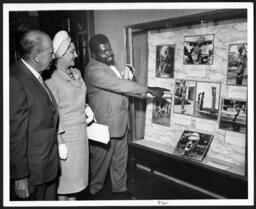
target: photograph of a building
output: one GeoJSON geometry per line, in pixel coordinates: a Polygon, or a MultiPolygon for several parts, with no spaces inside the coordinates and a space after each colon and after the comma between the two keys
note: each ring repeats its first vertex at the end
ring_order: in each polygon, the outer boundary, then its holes
{"type": "Polygon", "coordinates": [[[222,101],[220,117],[219,128],[221,129],[225,129],[225,130],[237,132],[245,134],[247,130],[247,119],[246,121],[247,115],[247,102],[242,100],[232,99],[223,99],[222,101]]]}
{"type": "Polygon", "coordinates": [[[174,112],[188,115],[193,115],[194,106],[195,94],[195,89],[196,83],[195,81],[185,80],[177,80],[175,81],[174,100],[174,112]]]}
{"type": "Polygon", "coordinates": [[[196,91],[196,101],[194,115],[202,118],[207,119],[217,120],[218,116],[219,108],[220,87],[220,83],[202,82],[197,82],[196,91]]]}

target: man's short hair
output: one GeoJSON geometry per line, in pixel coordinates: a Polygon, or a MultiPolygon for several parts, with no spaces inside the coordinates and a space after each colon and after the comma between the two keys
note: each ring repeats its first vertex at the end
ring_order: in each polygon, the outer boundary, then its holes
{"type": "Polygon", "coordinates": [[[20,44],[21,56],[25,59],[29,59],[30,55],[38,48],[39,50],[42,46],[42,45],[45,35],[47,35],[47,34],[41,31],[37,30],[30,30],[32,31],[27,31],[23,36],[20,42],[20,44]]]}
{"type": "Polygon", "coordinates": [[[94,53],[94,55],[97,51],[97,46],[101,44],[105,44],[110,42],[109,41],[107,37],[108,36],[106,36],[102,34],[97,34],[95,35],[91,38],[89,42],[89,46],[91,53],[94,53]]]}

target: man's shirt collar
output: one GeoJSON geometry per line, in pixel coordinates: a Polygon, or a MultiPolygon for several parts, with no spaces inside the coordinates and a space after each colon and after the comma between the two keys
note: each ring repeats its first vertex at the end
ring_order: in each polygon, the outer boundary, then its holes
{"type": "Polygon", "coordinates": [[[39,73],[32,67],[24,60],[21,58],[21,60],[25,65],[37,79],[41,82],[41,79],[40,81],[41,77],[40,73],[39,73]]]}

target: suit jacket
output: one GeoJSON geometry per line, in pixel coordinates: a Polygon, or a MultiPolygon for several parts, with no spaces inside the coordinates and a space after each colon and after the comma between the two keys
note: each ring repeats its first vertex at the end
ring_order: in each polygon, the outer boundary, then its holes
{"type": "Polygon", "coordinates": [[[95,115],[97,122],[104,124],[109,126],[110,134],[111,137],[119,137],[123,136],[126,130],[128,122],[128,100],[127,96],[142,97],[146,96],[147,87],[143,85],[139,84],[135,82],[123,79],[119,79],[109,66],[103,63],[99,62],[94,59],[91,59],[84,72],[85,80],[87,86],[88,98],[88,102],[92,109],[95,115]]]}
{"type": "Polygon", "coordinates": [[[57,139],[57,133],[56,131],[58,118],[58,114],[54,98],[50,91],[52,101],[42,85],[29,70],[22,61],[19,61],[11,67],[10,74],[10,175],[11,179],[21,179],[29,176],[29,181],[36,185],[48,182],[56,177],[59,166],[57,139]]]}

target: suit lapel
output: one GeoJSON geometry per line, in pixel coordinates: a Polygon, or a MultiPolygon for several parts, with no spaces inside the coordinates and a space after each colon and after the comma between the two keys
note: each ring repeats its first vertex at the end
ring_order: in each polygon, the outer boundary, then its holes
{"type": "MultiPolygon", "coordinates": [[[[51,97],[51,99],[52,105],[56,108],[54,109],[58,109],[58,106],[53,94],[47,85],[44,86],[47,88],[47,89],[51,97]]],[[[49,95],[48,96],[49,98],[49,95]]]]}
{"type": "Polygon", "coordinates": [[[39,87],[40,87],[41,84],[39,82],[32,73],[22,61],[20,61],[20,69],[27,78],[28,79],[30,80],[39,87]]]}
{"type": "MultiPolygon", "coordinates": [[[[51,106],[53,113],[54,111],[55,120],[57,123],[58,115],[59,115],[58,112],[58,107],[57,103],[53,94],[47,85],[44,86],[47,88],[47,89],[50,95],[52,100],[51,101],[51,106]]],[[[49,95],[48,96],[49,98],[49,95]]]]}
{"type": "Polygon", "coordinates": [[[30,87],[35,89],[35,91],[40,91],[39,97],[40,96],[45,97],[48,99],[49,103],[48,102],[49,106],[53,114],[54,122],[57,126],[58,117],[59,117],[57,104],[55,99],[54,96],[49,88],[45,85],[48,90],[49,93],[51,97],[51,99],[48,94],[40,82],[24,64],[21,60],[20,60],[18,64],[19,66],[19,70],[24,78],[25,81],[28,81],[29,85],[30,85],[32,86],[30,87]]]}
{"type": "Polygon", "coordinates": [[[20,69],[26,77],[26,78],[30,80],[29,82],[31,82],[38,87],[38,88],[45,97],[49,100],[52,105],[55,111],[57,106],[57,105],[53,95],[49,89],[50,88],[47,88],[47,85],[45,85],[47,89],[50,94],[51,98],[50,98],[48,94],[40,82],[25,65],[21,60],[20,63],[21,68],[20,69]]]}

